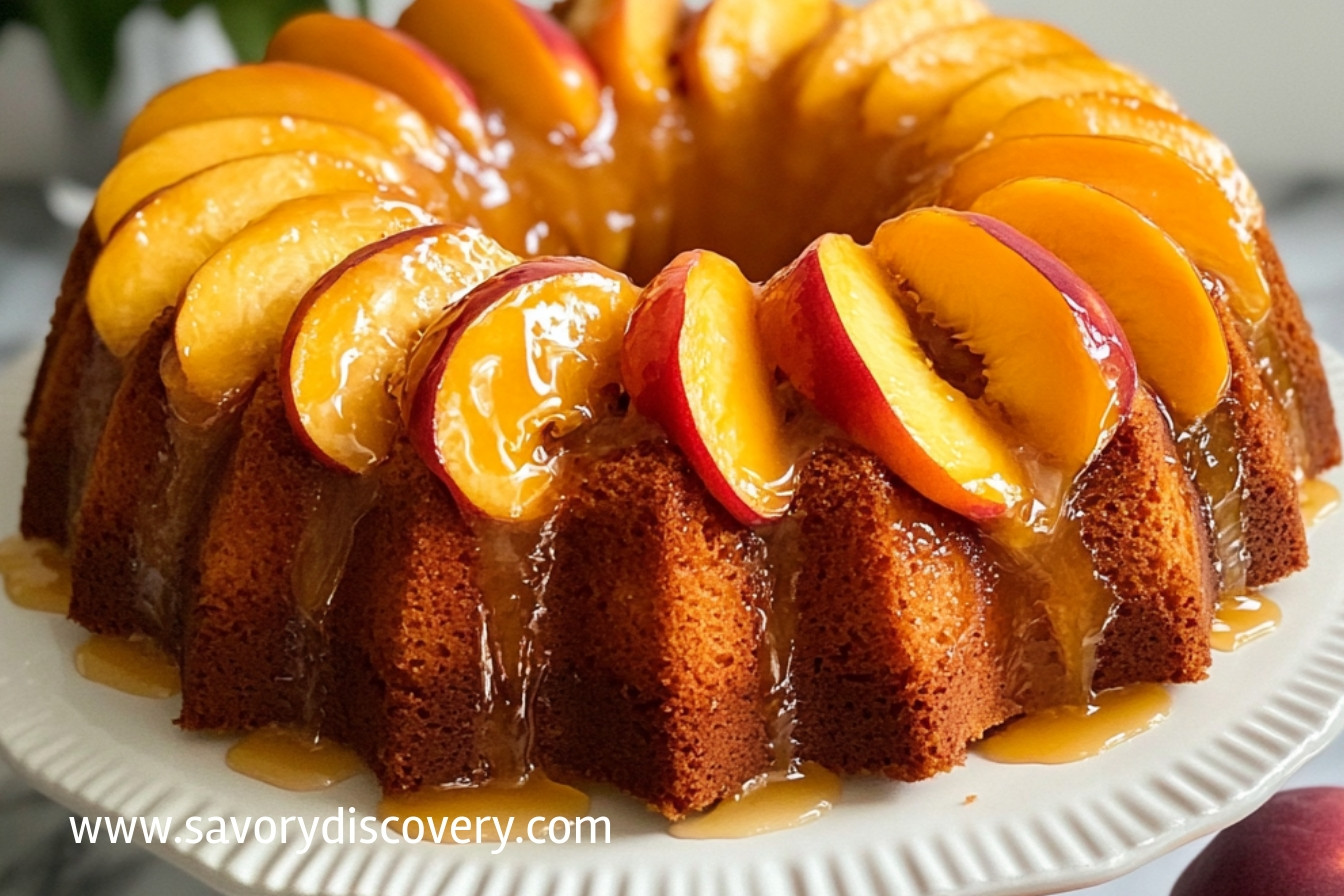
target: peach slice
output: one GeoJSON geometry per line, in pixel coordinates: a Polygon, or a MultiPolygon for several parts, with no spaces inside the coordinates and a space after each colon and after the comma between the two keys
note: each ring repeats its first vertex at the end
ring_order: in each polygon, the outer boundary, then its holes
{"type": "Polygon", "coordinates": [[[627,330],[621,360],[623,379],[636,409],[659,424],[682,450],[711,493],[740,522],[754,526],[780,517],[788,508],[793,492],[793,453],[784,436],[784,413],[775,394],[773,367],[766,362],[756,321],[757,291],[732,262],[706,250],[681,253],[645,289],[627,330]]]}
{"type": "Polygon", "coordinates": [[[796,58],[837,20],[838,13],[834,0],[799,0],[786,4],[771,0],[713,0],[700,13],[691,28],[681,53],[682,67],[690,96],[701,101],[716,114],[727,117],[746,109],[757,108],[765,85],[788,63],[796,58]]]}
{"type": "Polygon", "coordinates": [[[368,133],[393,151],[405,154],[434,171],[446,169],[443,147],[428,122],[399,96],[347,75],[296,63],[270,62],[216,70],[182,81],[153,97],[127,126],[120,149],[123,156],[168,130],[207,120],[248,115],[297,115],[343,124],[368,133]]]}
{"type": "Polygon", "coordinates": [[[999,140],[960,159],[940,185],[937,203],[955,208],[969,208],[976,198],[1001,183],[1031,176],[1055,177],[1089,184],[1128,203],[1171,236],[1202,272],[1218,278],[1233,314],[1250,327],[1264,320],[1271,309],[1271,298],[1252,235],[1241,224],[1237,211],[1214,180],[1171,151],[1155,144],[1126,138],[1085,135],[1045,135],[999,140]]]}
{"type": "Polygon", "coordinates": [[[942,378],[935,370],[907,315],[893,297],[894,286],[871,255],[846,235],[826,234],[814,242],[793,264],[765,284],[759,314],[763,340],[773,362],[817,408],[929,499],[976,521],[997,518],[1026,503],[1032,494],[1029,479],[1008,439],[980,409],[975,399],[942,378]]]}
{"type": "Polygon", "coordinates": [[[1003,414],[1010,429],[1067,474],[1079,472],[1104,445],[1129,409],[1137,383],[1133,356],[1120,325],[1099,295],[1063,262],[1014,229],[991,217],[936,208],[913,211],[883,224],[875,235],[871,250],[879,266],[897,283],[912,315],[925,317],[938,329],[953,336],[967,352],[984,359],[983,401],[1003,414]]]}
{"type": "Polygon", "coordinates": [[[407,386],[410,437],[421,457],[448,486],[464,509],[499,520],[533,520],[549,512],[556,498],[552,485],[564,470],[563,438],[601,415],[619,388],[620,347],[627,323],[640,294],[626,278],[596,263],[579,258],[543,258],[524,262],[491,278],[471,292],[449,324],[431,328],[413,352],[407,386]]]}
{"type": "Polygon", "coordinates": [[[544,133],[563,125],[571,129],[581,140],[595,128],[602,113],[599,80],[590,60],[574,38],[547,15],[513,0],[415,0],[403,13],[396,27],[417,39],[460,72],[480,90],[530,126],[544,133]]]}
{"type": "Polygon", "coordinates": [[[868,134],[902,137],[932,120],[961,93],[983,77],[1018,62],[1054,55],[1084,55],[1090,52],[1087,46],[1067,32],[1045,24],[1023,20],[992,17],[927,33],[891,56],[867,89],[862,106],[863,127],[868,134]]]}
{"type": "Polygon", "coordinates": [[[1034,478],[1023,462],[1029,458],[1071,480],[1106,443],[1127,411],[1137,384],[1133,360],[1121,330],[1101,299],[1057,258],[1006,225],[983,216],[933,208],[913,211],[885,223],[866,252],[846,236],[826,235],[813,244],[793,266],[767,284],[761,312],[762,327],[772,356],[799,391],[924,496],[964,516],[981,521],[1004,517],[1030,523],[1041,507],[1059,503],[1046,478],[1034,478]]]}
{"type": "Polygon", "coordinates": [[[380,183],[404,185],[426,208],[446,207],[446,195],[433,176],[419,165],[394,156],[383,144],[365,133],[343,125],[285,115],[281,116],[250,116],[210,120],[167,131],[122,158],[104,180],[97,194],[92,214],[101,239],[106,240],[118,221],[149,195],[197,172],[232,159],[297,150],[320,151],[337,158],[346,158],[372,173],[380,183]]]}
{"type": "Polygon", "coordinates": [[[484,132],[475,96],[468,82],[418,41],[394,29],[382,27],[366,20],[316,12],[294,17],[276,32],[266,50],[266,60],[299,63],[348,74],[396,94],[435,124],[447,130],[472,152],[484,146],[484,132]]]}
{"type": "Polygon", "coordinates": [[[681,0],[577,0],[567,11],[565,23],[590,53],[605,82],[611,86],[617,98],[623,101],[654,105],[667,101],[675,84],[675,74],[671,62],[679,32],[681,0]]]}
{"type": "Polygon", "coordinates": [[[988,10],[980,0],[874,0],[839,25],[805,64],[795,101],[796,108],[806,118],[823,118],[861,94],[884,63],[912,41],[932,31],[980,20],[989,15],[988,10]]]}
{"type": "Polygon", "coordinates": [[[991,73],[957,96],[933,129],[928,145],[931,155],[946,157],[959,154],[981,141],[1004,116],[1019,106],[1042,97],[1105,91],[1135,97],[1166,108],[1176,109],[1175,101],[1165,91],[1128,69],[1090,54],[1077,54],[1027,60],[991,73]]]}
{"type": "Polygon", "coordinates": [[[518,263],[518,258],[477,229],[449,223],[406,230],[356,251],[321,278],[304,296],[289,322],[280,353],[279,372],[290,423],[316,457],[333,468],[359,474],[387,458],[398,430],[398,410],[388,382],[403,371],[412,345],[434,320],[456,306],[468,291],[497,272],[518,263]]]}
{"type": "Polygon", "coordinates": [[[1094,93],[1043,98],[1015,109],[995,125],[991,140],[1047,134],[1090,134],[1133,138],[1157,144],[1171,150],[1217,181],[1251,230],[1263,225],[1263,207],[1249,179],[1237,164],[1228,146],[1205,128],[1178,113],[1138,99],[1111,93],[1094,93]]]}
{"type": "Polygon", "coordinates": [[[116,357],[126,356],[162,309],[174,306],[189,278],[221,244],[260,215],[282,202],[297,197],[345,191],[375,191],[380,187],[374,176],[353,162],[319,153],[295,151],[236,159],[208,168],[151,195],[114,229],[92,270],[87,294],[88,311],[101,338],[116,357]]]}
{"type": "Polygon", "coordinates": [[[248,388],[275,358],[290,319],[304,293],[325,273],[358,249],[405,230],[434,223],[434,219],[416,205],[384,199],[369,191],[308,196],[282,202],[228,239],[194,273],[183,290],[175,323],[174,340],[186,385],[196,397],[218,404],[248,388]]]}
{"type": "Polygon", "coordinates": [[[1193,265],[1172,238],[1131,206],[1095,188],[1075,182],[1050,178],[1028,178],[1004,184],[977,198],[970,210],[999,219],[1043,246],[1071,268],[1099,293],[1121,324],[1136,359],[1140,376],[1154,389],[1180,423],[1199,420],[1221,400],[1230,377],[1230,359],[1218,312],[1193,265]]]}

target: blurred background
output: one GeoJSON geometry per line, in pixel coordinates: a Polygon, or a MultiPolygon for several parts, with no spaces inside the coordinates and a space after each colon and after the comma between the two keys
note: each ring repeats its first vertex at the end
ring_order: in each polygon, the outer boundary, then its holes
{"type": "MultiPolygon", "coordinates": [[[[1344,87],[1344,4],[1338,0],[1125,0],[990,0],[996,13],[1051,21],[1079,35],[1103,55],[1136,68],[1173,92],[1187,113],[1223,137],[1256,183],[1268,206],[1269,219],[1290,273],[1321,341],[1344,347],[1344,123],[1340,92],[1344,87]]],[[[15,22],[16,0],[0,0],[0,134],[0,368],[41,339],[67,254],[96,184],[110,164],[124,123],[158,88],[188,75],[231,63],[235,55],[214,5],[163,0],[176,15],[129,0],[68,0],[69,9],[129,12],[115,29],[115,61],[102,103],[96,111],[73,101],[41,32],[28,23],[15,22]]],[[[166,864],[125,846],[75,846],[70,839],[66,810],[43,799],[0,765],[0,895],[119,896],[126,894],[202,894],[209,891],[166,864]]],[[[1163,896],[1202,844],[1196,842],[1112,884],[1083,891],[1090,896],[1163,896]]],[[[313,6],[313,0],[218,0],[232,35],[259,27],[255,12],[262,7],[295,10],[313,6]]],[[[1291,786],[1344,785],[1344,747],[1336,744],[1299,774],[1291,786]]],[[[364,5],[379,22],[391,23],[408,0],[333,0],[332,7],[347,14],[364,5]]],[[[79,45],[66,21],[62,52],[79,45]]],[[[92,91],[87,77],[75,94],[92,91]]],[[[54,8],[61,3],[39,2],[28,6],[54,8]]]]}

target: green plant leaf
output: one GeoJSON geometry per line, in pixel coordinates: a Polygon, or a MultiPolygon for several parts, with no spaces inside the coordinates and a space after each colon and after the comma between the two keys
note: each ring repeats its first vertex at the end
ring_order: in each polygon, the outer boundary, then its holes
{"type": "Polygon", "coordinates": [[[213,0],[223,26],[241,61],[255,61],[261,59],[270,38],[281,24],[298,13],[326,8],[325,0],[213,0]]]}
{"type": "Polygon", "coordinates": [[[115,64],[115,37],[119,24],[141,0],[26,0],[26,19],[37,25],[44,33],[64,87],[78,105],[92,110],[100,105],[106,93],[115,64]]]}

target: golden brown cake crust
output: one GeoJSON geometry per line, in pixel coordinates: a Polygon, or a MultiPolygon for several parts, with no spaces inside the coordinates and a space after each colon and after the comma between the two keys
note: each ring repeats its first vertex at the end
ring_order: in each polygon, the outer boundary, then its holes
{"type": "Polygon", "coordinates": [[[59,342],[72,312],[77,305],[82,303],[92,269],[101,247],[91,214],[81,227],[64,272],[46,336],[43,353],[24,418],[25,437],[39,409],[47,377],[53,367],[59,342]]]}
{"type": "Polygon", "coordinates": [[[165,642],[177,621],[150,619],[140,589],[137,527],[141,502],[171,450],[167,426],[166,398],[159,370],[162,353],[171,336],[173,316],[170,309],[157,319],[128,358],[125,373],[106,420],[75,521],[71,544],[72,594],[69,617],[91,631],[112,635],[149,634],[165,642]]]}
{"type": "Polygon", "coordinates": [[[553,564],[541,600],[537,639],[548,664],[534,703],[537,762],[553,777],[613,782],[672,819],[708,807],[768,767],[769,760],[759,660],[762,633],[758,608],[764,592],[756,540],[714,503],[683,457],[665,443],[650,442],[584,463],[552,526],[553,564]]]}
{"type": "Polygon", "coordinates": [[[1255,235],[1258,251],[1270,288],[1272,300],[1271,325],[1290,372],[1304,432],[1306,457],[1302,460],[1306,476],[1315,476],[1339,464],[1341,460],[1341,444],[1327,378],[1321,361],[1320,352],[1298,296],[1288,280],[1280,256],[1267,228],[1260,228],[1255,235]]]}
{"type": "Polygon", "coordinates": [[[304,723],[313,671],[307,663],[308,632],[295,608],[292,583],[295,552],[315,507],[324,477],[334,475],[319,466],[290,430],[274,373],[260,380],[242,416],[240,438],[225,466],[209,515],[197,566],[199,579],[189,593],[185,610],[182,658],[182,711],[178,722],[186,729],[247,730],[273,723],[304,723]]]}
{"type": "Polygon", "coordinates": [[[800,565],[795,594],[797,620],[792,671],[797,697],[796,739],[801,757],[843,773],[878,772],[900,780],[919,780],[963,763],[969,743],[1020,711],[1010,696],[1006,639],[1010,625],[995,606],[977,532],[966,521],[931,504],[893,476],[874,456],[855,446],[831,441],[814,453],[801,472],[796,512],[801,518],[800,565]]]}
{"type": "Polygon", "coordinates": [[[372,768],[385,792],[402,792],[426,786],[482,779],[484,762],[477,732],[486,709],[481,649],[482,597],[476,584],[479,558],[477,543],[447,491],[403,439],[385,465],[376,472],[378,499],[356,528],[348,564],[326,618],[328,657],[325,670],[323,731],[353,747],[372,768]]]}
{"type": "Polygon", "coordinates": [[[1242,538],[1248,559],[1246,575],[1248,587],[1257,587],[1279,580],[1308,565],[1307,532],[1300,512],[1293,454],[1282,425],[1282,417],[1264,385],[1250,351],[1236,327],[1225,304],[1219,303],[1233,369],[1228,395],[1233,404],[1243,495],[1241,505],[1242,538]]]}
{"type": "Polygon", "coordinates": [[[22,502],[20,528],[24,537],[50,539],[62,545],[68,544],[69,536],[73,444],[81,382],[98,341],[82,298],[74,302],[54,343],[49,343],[49,368],[31,402],[25,431],[28,459],[22,502]]]}
{"type": "Polygon", "coordinates": [[[1144,390],[1139,391],[1128,419],[1082,477],[1072,507],[1081,514],[1082,537],[1093,557],[1097,575],[1109,583],[1117,601],[1097,652],[1097,667],[1093,685],[1097,690],[1140,682],[1186,682],[1205,678],[1211,659],[1210,633],[1217,591],[1207,526],[1199,500],[1179,457],[1166,420],[1154,399],[1144,390]]]}

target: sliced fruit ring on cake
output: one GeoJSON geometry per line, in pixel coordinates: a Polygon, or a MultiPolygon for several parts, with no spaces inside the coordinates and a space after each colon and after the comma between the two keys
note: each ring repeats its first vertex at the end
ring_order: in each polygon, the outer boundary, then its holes
{"type": "Polygon", "coordinates": [[[152,98],[128,125],[120,145],[123,156],[167,130],[206,120],[247,115],[300,115],[350,126],[370,134],[386,146],[437,172],[448,168],[442,144],[425,118],[398,96],[359,79],[338,72],[289,62],[270,62],[215,70],[175,84],[152,98]]]}
{"type": "Polygon", "coordinates": [[[773,0],[712,0],[697,16],[688,29],[680,55],[681,67],[691,101],[721,118],[730,119],[743,114],[760,114],[765,86],[786,66],[833,25],[839,14],[834,0],[800,0],[785,5],[773,0]]]}
{"type": "Polygon", "coordinates": [[[1100,294],[1123,328],[1138,365],[1140,377],[1149,384],[1181,426],[1200,420],[1221,401],[1230,378],[1230,357],[1219,314],[1199,274],[1178,244],[1155,224],[1126,203],[1083,183],[1052,178],[1028,178],[1006,183],[980,196],[970,208],[1006,223],[1052,252],[1100,294]]]}
{"type": "Polygon", "coordinates": [[[434,124],[449,131],[467,150],[476,152],[484,145],[485,135],[475,96],[467,80],[415,39],[394,29],[382,27],[366,20],[316,12],[295,17],[278,29],[267,48],[265,60],[294,62],[348,74],[398,95],[434,124]]]}
{"type": "Polygon", "coordinates": [[[543,134],[561,126],[580,139],[587,137],[597,125],[602,113],[601,84],[591,62],[576,40],[550,16],[513,0],[415,0],[402,14],[396,27],[424,44],[442,60],[462,73],[482,94],[486,101],[499,103],[504,110],[543,134]]]}
{"type": "Polygon", "coordinates": [[[385,145],[367,133],[345,125],[288,115],[263,115],[214,119],[187,125],[164,132],[123,157],[103,181],[96,196],[93,215],[100,238],[106,240],[117,222],[150,194],[205,169],[229,160],[259,155],[302,150],[316,151],[351,160],[374,175],[380,183],[404,185],[427,208],[446,207],[447,195],[428,170],[393,153],[385,145]]]}
{"type": "Polygon", "coordinates": [[[590,54],[605,82],[611,86],[618,101],[653,106],[661,105],[669,100],[677,78],[671,62],[679,32],[682,9],[681,0],[576,0],[566,9],[564,24],[581,42],[590,54]]]}
{"type": "Polygon", "coordinates": [[[446,325],[432,327],[413,352],[402,408],[412,441],[421,457],[450,488],[462,509],[500,520],[533,520],[547,513],[557,499],[552,486],[564,470],[560,441],[603,414],[619,390],[621,341],[639,293],[625,277],[589,260],[576,258],[541,258],[524,262],[487,280],[470,293],[446,325]]]}
{"type": "Polygon", "coordinates": [[[1076,54],[1027,60],[998,70],[986,76],[959,94],[939,120],[933,123],[927,145],[930,155],[941,158],[954,157],[978,144],[1008,112],[1028,102],[1047,96],[1107,91],[1138,98],[1166,108],[1176,109],[1175,100],[1165,91],[1127,68],[1089,54],[1076,54]]]}
{"type": "Polygon", "coordinates": [[[861,95],[883,63],[923,35],[983,19],[990,13],[981,0],[875,0],[857,9],[853,16],[840,23],[803,63],[794,105],[804,119],[824,119],[840,111],[849,111],[849,104],[861,95]]]}
{"type": "Polygon", "coordinates": [[[784,414],[775,394],[773,368],[767,363],[756,320],[757,290],[731,261],[705,250],[678,255],[644,290],[625,337],[621,361],[623,380],[637,410],[660,424],[683,452],[711,493],[738,520],[751,526],[777,519],[788,509],[793,490],[794,457],[784,434],[784,414]]]}
{"type": "Polygon", "coordinates": [[[1166,147],[1217,181],[1249,227],[1263,226],[1263,207],[1249,179],[1237,164],[1226,144],[1205,128],[1176,112],[1133,97],[1105,92],[1042,98],[1015,109],[994,125],[990,141],[1026,136],[1057,134],[1088,134],[1124,137],[1143,140],[1166,147]]]}
{"type": "MultiPolygon", "coordinates": [[[[375,176],[354,162],[318,152],[295,151],[235,159],[210,167],[151,195],[114,228],[91,273],[87,294],[88,310],[98,334],[114,355],[125,357],[161,310],[175,305],[188,279],[226,240],[279,203],[299,197],[347,191],[375,192],[381,188],[375,176]]],[[[396,198],[396,190],[388,190],[389,198],[396,198]]]]}
{"type": "Polygon", "coordinates": [[[1263,321],[1271,309],[1271,298],[1252,235],[1239,224],[1240,217],[1216,182],[1170,150],[1152,143],[1127,138],[1087,135],[1040,135],[996,141],[961,158],[937,188],[937,203],[954,208],[969,208],[976,198],[1001,183],[1031,176],[1055,177],[1082,182],[1115,196],[1137,209],[1174,238],[1200,270],[1217,278],[1235,316],[1249,328],[1263,321]]]}
{"type": "Polygon", "coordinates": [[[772,360],[814,405],[926,497],[962,515],[982,521],[1005,517],[1029,522],[1038,502],[1057,508],[1064,495],[1028,469],[1037,459],[1068,483],[1105,444],[1127,412],[1137,383],[1132,355],[1117,322],[1093,290],[1055,257],[1006,225],[986,217],[933,208],[913,211],[884,224],[867,250],[845,236],[825,235],[765,287],[760,319],[772,360]],[[1038,457],[1023,456],[1019,447],[1026,446],[1038,457]]]}
{"type": "Polygon", "coordinates": [[[863,98],[862,113],[865,132],[877,135],[900,136],[913,132],[933,118],[976,81],[1006,66],[1040,57],[1060,55],[1087,55],[1089,48],[1073,36],[1050,25],[1026,20],[990,17],[956,27],[938,29],[921,36],[890,57],[873,80],[863,98]]]}
{"type": "Polygon", "coordinates": [[[399,418],[389,381],[402,373],[414,342],[436,318],[457,305],[468,290],[519,260],[479,230],[454,224],[439,224],[404,231],[358,250],[328,272],[306,293],[290,320],[281,349],[279,377],[292,427],[318,459],[334,468],[359,474],[388,457],[398,431],[399,418]]]}
{"type": "Polygon", "coordinates": [[[193,274],[181,293],[173,338],[186,385],[196,397],[218,404],[248,389],[276,358],[288,323],[301,298],[316,281],[358,249],[405,230],[436,223],[434,218],[417,206],[380,197],[372,192],[342,192],[296,198],[279,204],[226,240],[193,274]]]}

